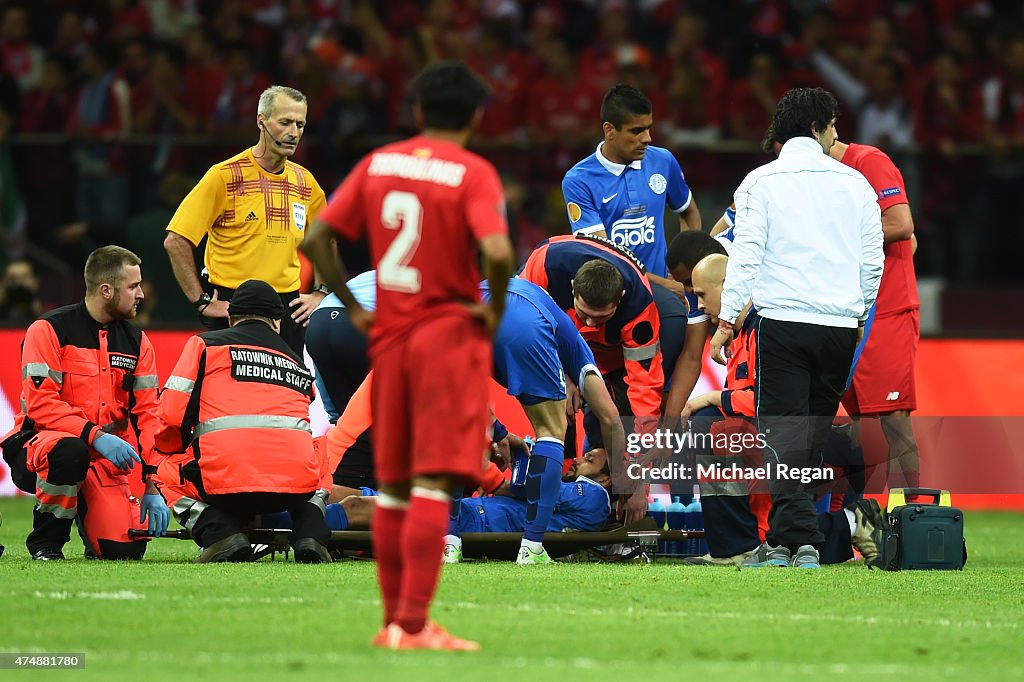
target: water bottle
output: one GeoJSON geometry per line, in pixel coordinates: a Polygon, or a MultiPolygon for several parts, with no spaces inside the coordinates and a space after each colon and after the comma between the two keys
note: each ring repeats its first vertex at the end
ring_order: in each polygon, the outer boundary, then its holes
{"type": "MultiPolygon", "coordinates": [[[[654,498],[648,507],[648,516],[651,516],[654,520],[658,530],[661,531],[667,528],[667,511],[665,507],[658,498],[654,498]]],[[[666,542],[659,542],[657,550],[658,554],[662,554],[667,553],[668,549],[666,542]]]]}
{"type": "MultiPolygon", "coordinates": [[[[670,530],[685,530],[685,515],[686,505],[682,503],[680,496],[675,496],[667,511],[667,522],[670,530]]],[[[685,554],[686,548],[686,542],[668,542],[668,554],[671,556],[680,556],[685,554]]]]}
{"type": "Polygon", "coordinates": [[[509,484],[511,490],[517,492],[525,492],[525,488],[529,464],[529,455],[525,447],[518,447],[513,453],[513,461],[511,471],[511,478],[509,484]]]}
{"type": "MultiPolygon", "coordinates": [[[[695,496],[694,500],[686,509],[686,524],[687,530],[704,530],[704,526],[701,502],[699,496],[695,496]]],[[[693,539],[688,541],[689,549],[692,555],[699,556],[708,552],[708,548],[706,540],[700,539],[693,539]]]]}

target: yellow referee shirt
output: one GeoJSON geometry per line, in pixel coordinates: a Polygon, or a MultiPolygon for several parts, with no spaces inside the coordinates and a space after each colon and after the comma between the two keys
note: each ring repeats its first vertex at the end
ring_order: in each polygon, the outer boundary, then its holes
{"type": "Polygon", "coordinates": [[[300,268],[298,248],[307,228],[325,203],[324,192],[308,170],[287,160],[283,172],[276,174],[266,171],[256,162],[250,149],[213,166],[181,203],[166,229],[184,237],[197,246],[205,235],[209,235],[203,259],[212,284],[235,289],[246,280],[255,278],[265,280],[279,293],[298,291],[300,284],[300,268]]]}

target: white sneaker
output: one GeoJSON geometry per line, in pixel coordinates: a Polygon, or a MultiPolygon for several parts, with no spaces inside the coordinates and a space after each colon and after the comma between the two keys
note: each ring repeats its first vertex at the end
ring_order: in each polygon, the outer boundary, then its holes
{"type": "Polygon", "coordinates": [[[521,546],[516,562],[519,565],[551,564],[556,563],[548,554],[546,550],[542,547],[540,552],[535,552],[528,547],[521,546]]]}
{"type": "Polygon", "coordinates": [[[463,552],[461,546],[453,544],[445,544],[442,557],[442,564],[456,564],[462,562],[463,558],[463,552]]]}

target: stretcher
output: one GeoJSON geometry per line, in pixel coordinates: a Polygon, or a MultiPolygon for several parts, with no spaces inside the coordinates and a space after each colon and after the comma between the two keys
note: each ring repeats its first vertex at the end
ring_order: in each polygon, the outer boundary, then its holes
{"type": "MultiPolygon", "coordinates": [[[[556,558],[569,556],[585,550],[592,550],[600,557],[609,560],[639,558],[652,560],[659,542],[676,542],[704,538],[704,531],[659,530],[653,518],[647,517],[633,524],[591,532],[549,532],[544,534],[543,543],[550,556],[556,558]],[[614,546],[621,546],[612,552],[604,549],[614,546]]],[[[471,559],[514,560],[520,547],[522,533],[463,533],[463,557],[471,559]]],[[[287,560],[290,550],[291,529],[249,529],[246,533],[254,546],[254,560],[270,555],[273,559],[282,552],[287,560]]],[[[336,556],[348,553],[372,551],[372,531],[333,531],[327,548],[336,556]]],[[[166,538],[192,540],[191,533],[186,529],[168,530],[166,538]]],[[[146,530],[129,530],[129,536],[140,538],[151,537],[146,530]]]]}

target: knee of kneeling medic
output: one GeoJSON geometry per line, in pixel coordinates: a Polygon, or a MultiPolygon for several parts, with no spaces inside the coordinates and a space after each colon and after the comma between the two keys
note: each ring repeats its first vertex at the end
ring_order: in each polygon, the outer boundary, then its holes
{"type": "Polygon", "coordinates": [[[48,467],[47,482],[56,485],[76,485],[85,480],[91,458],[89,447],[79,438],[68,437],[62,439],[55,444],[48,457],[48,467]]]}

